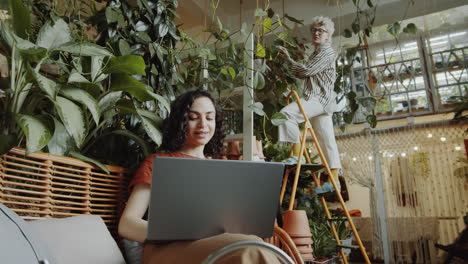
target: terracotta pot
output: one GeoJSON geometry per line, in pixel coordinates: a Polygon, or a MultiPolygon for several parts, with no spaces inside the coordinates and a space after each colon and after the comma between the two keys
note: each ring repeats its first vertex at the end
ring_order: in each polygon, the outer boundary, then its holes
{"type": "Polygon", "coordinates": [[[313,239],[312,241],[311,237],[295,237],[291,239],[293,240],[293,242],[297,245],[309,245],[313,244],[313,239]]]}
{"type": "Polygon", "coordinates": [[[305,261],[309,261],[314,260],[314,258],[312,254],[313,253],[308,253],[306,254],[301,254],[302,259],[305,261]]]}
{"type": "Polygon", "coordinates": [[[307,216],[305,210],[289,210],[284,213],[283,222],[283,229],[292,237],[298,238],[305,237],[311,237],[311,234],[307,216]]]}
{"type": "Polygon", "coordinates": [[[309,246],[305,245],[301,245],[303,246],[297,246],[298,251],[302,254],[308,254],[313,252],[313,251],[310,245],[309,246]]]}
{"type": "Polygon", "coordinates": [[[227,146],[226,155],[241,155],[239,143],[239,141],[229,141],[227,146]]]}

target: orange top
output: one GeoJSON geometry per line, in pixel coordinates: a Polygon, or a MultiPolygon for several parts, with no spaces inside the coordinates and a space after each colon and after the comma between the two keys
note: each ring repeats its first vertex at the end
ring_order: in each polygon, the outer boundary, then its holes
{"type": "Polygon", "coordinates": [[[129,186],[130,191],[132,189],[134,185],[141,183],[151,184],[152,176],[153,159],[157,156],[169,157],[190,158],[198,158],[193,156],[177,152],[174,152],[170,153],[159,153],[153,154],[149,156],[141,163],[139,168],[135,171],[133,178],[130,183],[129,186]]]}

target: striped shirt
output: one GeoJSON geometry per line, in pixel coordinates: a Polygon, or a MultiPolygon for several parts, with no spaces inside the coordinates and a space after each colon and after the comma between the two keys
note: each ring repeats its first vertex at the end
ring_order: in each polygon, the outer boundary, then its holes
{"type": "Polygon", "coordinates": [[[335,54],[330,42],[328,42],[320,46],[316,47],[315,51],[310,56],[306,64],[301,64],[290,59],[292,66],[292,70],[296,77],[303,79],[305,79],[303,93],[305,100],[309,100],[312,97],[317,97],[327,113],[334,113],[336,106],[336,94],[334,91],[334,85],[336,77],[335,60],[335,54]]]}

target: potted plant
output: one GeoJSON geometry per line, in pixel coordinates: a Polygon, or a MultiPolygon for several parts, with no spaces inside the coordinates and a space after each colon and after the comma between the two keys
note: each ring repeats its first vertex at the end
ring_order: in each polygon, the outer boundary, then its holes
{"type": "Polygon", "coordinates": [[[2,112],[0,119],[2,130],[0,134],[0,153],[5,153],[13,146],[26,146],[27,153],[45,149],[52,154],[69,155],[94,164],[105,169],[100,161],[122,165],[126,160],[136,164],[129,158],[149,155],[151,145],[144,138],[150,139],[155,146],[161,143],[161,133],[159,129],[161,118],[151,110],[151,106],[162,104],[168,112],[169,104],[164,98],[152,92],[144,83],[140,82],[137,78],[145,75],[145,65],[143,59],[136,55],[116,56],[104,47],[88,42],[76,39],[66,22],[59,18],[49,20],[44,24],[36,35],[26,35],[29,39],[21,38],[21,32],[27,30],[28,26],[18,27],[19,21],[28,21],[28,9],[18,0],[11,0],[17,9],[26,11],[12,15],[11,21],[2,21],[0,36],[3,49],[8,61],[8,76],[0,80],[4,84],[0,101],[2,112]],[[56,65],[60,74],[52,75],[42,69],[43,64],[56,65]],[[116,138],[125,138],[124,144],[115,144],[116,138]],[[108,152],[110,147],[120,147],[121,151],[108,152]],[[129,155],[129,150],[138,148],[136,155],[129,155]],[[105,140],[110,138],[114,144],[106,144],[105,140]],[[109,159],[109,153],[113,153],[115,160],[109,159]]]}

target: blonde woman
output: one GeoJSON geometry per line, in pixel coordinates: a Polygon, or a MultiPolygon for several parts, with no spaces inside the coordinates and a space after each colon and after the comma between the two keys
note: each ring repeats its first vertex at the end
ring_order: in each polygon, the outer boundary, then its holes
{"type": "MultiPolygon", "coordinates": [[[[283,47],[279,47],[280,53],[292,66],[292,70],[295,76],[304,80],[303,95],[301,99],[301,103],[309,119],[335,179],[338,185],[338,172],[341,166],[337,144],[335,139],[332,118],[333,113],[336,108],[336,94],[334,91],[334,85],[336,77],[335,62],[336,57],[331,44],[331,40],[334,30],[334,23],[330,18],[321,16],[313,17],[313,21],[310,27],[310,32],[315,50],[310,56],[305,64],[298,63],[291,58],[287,50],[283,47]]],[[[282,109],[281,112],[288,118],[287,122],[279,127],[279,141],[293,143],[293,155],[286,161],[290,163],[296,163],[299,157],[299,143],[300,133],[298,125],[305,121],[303,115],[295,101],[282,109]]],[[[315,191],[319,193],[334,191],[331,183],[327,182],[320,188],[315,191]]]]}

